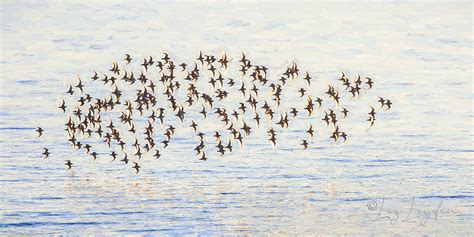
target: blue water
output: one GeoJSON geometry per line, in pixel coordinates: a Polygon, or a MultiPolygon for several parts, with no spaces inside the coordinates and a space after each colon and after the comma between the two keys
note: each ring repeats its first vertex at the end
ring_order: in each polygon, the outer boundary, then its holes
{"type": "MultiPolygon", "coordinates": [[[[1,1],[0,115],[0,235],[187,235],[416,235],[473,236],[472,119],[472,4],[392,3],[206,3],[60,3],[46,2],[24,3],[1,1]],[[135,58],[154,56],[156,60],[166,51],[177,62],[192,62],[200,50],[217,56],[224,52],[231,56],[231,64],[239,60],[242,50],[254,62],[269,67],[269,78],[278,78],[284,67],[294,61],[314,77],[310,93],[323,96],[328,83],[336,85],[341,70],[354,79],[356,72],[374,79],[374,90],[355,101],[344,95],[341,103],[351,111],[349,119],[340,122],[349,135],[346,143],[332,141],[318,111],[309,119],[305,114],[292,121],[290,127],[277,133],[278,144],[275,148],[267,141],[266,124],[253,131],[241,147],[234,143],[234,151],[221,157],[211,147],[206,162],[199,161],[192,150],[197,143],[188,125],[191,119],[200,120],[200,114],[189,113],[182,125],[173,116],[165,119],[165,123],[172,123],[178,130],[158,161],[148,154],[140,161],[141,171],[137,176],[131,167],[110,160],[107,148],[97,150],[99,157],[95,162],[82,151],[69,146],[63,129],[66,118],[57,108],[60,99],[69,99],[65,92],[69,83],[75,83],[79,75],[85,83],[93,70],[108,70],[112,61],[120,61],[127,52],[135,58]],[[394,104],[391,110],[378,112],[376,124],[369,130],[365,118],[368,105],[376,105],[375,96],[390,98],[394,104]],[[312,123],[316,132],[307,150],[301,150],[300,139],[307,139],[307,122],[312,123]],[[34,130],[40,125],[46,131],[39,140],[34,130]],[[47,160],[42,158],[43,147],[49,148],[51,155],[47,160]],[[66,171],[65,160],[74,161],[74,168],[66,171]],[[392,220],[395,212],[410,221],[392,220]],[[423,217],[409,217],[415,213],[426,213],[423,217]]],[[[296,96],[282,102],[282,107],[289,108],[302,105],[296,96]]],[[[95,95],[103,93],[105,88],[86,83],[86,90],[95,95]]],[[[287,87],[295,92],[305,84],[301,79],[287,87]]],[[[212,132],[216,120],[199,125],[212,132]]],[[[239,79],[237,68],[229,68],[229,76],[239,79]]],[[[269,91],[259,91],[260,97],[271,101],[269,91]]]]}

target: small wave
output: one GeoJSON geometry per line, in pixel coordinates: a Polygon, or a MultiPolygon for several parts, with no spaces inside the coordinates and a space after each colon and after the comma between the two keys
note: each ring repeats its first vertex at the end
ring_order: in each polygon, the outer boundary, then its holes
{"type": "Polygon", "coordinates": [[[432,196],[422,196],[418,198],[423,199],[469,199],[474,198],[474,196],[464,195],[449,195],[445,196],[441,195],[434,195],[432,196]]]}

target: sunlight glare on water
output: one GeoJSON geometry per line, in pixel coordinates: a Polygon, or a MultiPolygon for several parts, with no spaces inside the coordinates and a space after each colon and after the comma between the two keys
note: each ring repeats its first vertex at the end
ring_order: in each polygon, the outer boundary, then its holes
{"type": "MultiPolygon", "coordinates": [[[[329,3],[199,3],[131,2],[125,3],[33,2],[1,1],[0,163],[0,235],[94,234],[117,235],[137,234],[184,235],[312,235],[316,234],[393,235],[472,235],[473,213],[472,144],[472,3],[329,3]],[[286,131],[278,133],[278,146],[273,148],[263,128],[255,129],[240,148],[236,143],[233,152],[221,157],[214,151],[206,162],[198,160],[193,149],[197,142],[188,126],[191,118],[200,119],[199,114],[189,115],[184,124],[176,123],[176,137],[158,161],[148,154],[142,159],[140,172],[137,176],[132,168],[100,157],[109,151],[100,151],[96,162],[82,151],[69,146],[64,129],[65,115],[57,108],[59,99],[66,99],[67,84],[76,82],[78,75],[87,84],[85,89],[99,94],[103,88],[89,84],[93,70],[107,70],[113,61],[122,61],[126,52],[138,60],[153,54],[158,60],[167,51],[175,61],[192,63],[200,52],[216,55],[226,52],[231,58],[231,64],[237,64],[242,51],[255,63],[268,66],[270,79],[277,80],[287,65],[294,62],[313,76],[314,93],[323,96],[328,83],[336,84],[342,70],[353,80],[357,73],[374,78],[374,90],[356,102],[344,96],[341,103],[355,112],[347,123],[349,135],[347,142],[335,144],[329,137],[323,121],[314,122],[316,134],[307,150],[301,150],[300,140],[306,137],[307,119],[295,120],[286,131]],[[365,120],[370,105],[377,105],[376,96],[391,98],[393,105],[391,110],[381,113],[372,129],[365,120]],[[48,147],[52,155],[47,159],[42,158],[43,147],[48,147]],[[41,125],[45,134],[37,140],[35,129],[41,125]],[[74,168],[66,171],[65,160],[74,160],[74,168]]],[[[297,97],[283,102],[286,109],[303,104],[297,97]]],[[[201,126],[214,127],[209,121],[201,126]]],[[[234,76],[240,75],[234,65],[234,76]]]]}

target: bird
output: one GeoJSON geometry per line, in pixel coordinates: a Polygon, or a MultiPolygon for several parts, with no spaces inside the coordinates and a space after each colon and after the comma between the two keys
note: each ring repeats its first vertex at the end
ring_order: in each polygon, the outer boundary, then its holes
{"type": "Polygon", "coordinates": [[[111,160],[114,161],[116,159],[117,155],[114,150],[113,152],[112,150],[111,155],[113,159],[111,160]]]}
{"type": "Polygon", "coordinates": [[[307,82],[308,88],[310,86],[311,78],[308,72],[306,72],[306,74],[304,78],[303,79],[307,82]]]}
{"type": "Polygon", "coordinates": [[[370,127],[372,127],[373,126],[375,121],[375,117],[370,117],[366,120],[370,122],[370,127]]]}
{"type": "Polygon", "coordinates": [[[385,99],[381,97],[377,97],[380,99],[378,101],[381,105],[381,109],[385,104],[385,99]]]}
{"type": "Polygon", "coordinates": [[[94,71],[94,75],[90,78],[94,81],[97,81],[95,80],[99,79],[97,72],[94,71]]]}
{"type": "Polygon", "coordinates": [[[329,122],[330,118],[326,112],[323,113],[325,114],[322,120],[326,122],[326,126],[329,126],[330,122],[330,120],[329,122]]]}
{"type": "Polygon", "coordinates": [[[367,114],[369,114],[369,118],[366,120],[370,122],[370,127],[372,127],[373,126],[376,119],[375,120],[375,115],[376,113],[374,108],[372,107],[371,106],[371,111],[367,114]]]}
{"type": "Polygon", "coordinates": [[[84,87],[80,78],[78,78],[78,83],[75,87],[80,89],[81,91],[82,94],[83,92],[83,87],[84,87]]]}
{"type": "Polygon", "coordinates": [[[122,161],[126,164],[128,164],[129,160],[127,155],[128,154],[124,153],[124,158],[120,161],[122,161]]]}
{"type": "Polygon", "coordinates": [[[89,153],[90,152],[90,148],[93,147],[89,144],[85,144],[83,147],[86,151],[86,153],[89,153]]]}
{"type": "Polygon", "coordinates": [[[186,63],[182,63],[178,66],[182,67],[182,71],[185,71],[186,70],[187,64],[186,63]]]}
{"type": "Polygon", "coordinates": [[[136,174],[138,174],[140,170],[141,166],[139,166],[139,164],[135,162],[132,162],[135,164],[132,168],[136,170],[136,174]]]}
{"type": "Polygon", "coordinates": [[[70,170],[71,169],[73,164],[70,160],[66,160],[66,161],[65,165],[69,167],[68,168],[67,170],[70,170]]]}
{"type": "Polygon", "coordinates": [[[372,107],[371,106],[371,110],[368,114],[372,117],[376,117],[375,116],[376,113],[374,108],[372,107]]]}
{"type": "Polygon", "coordinates": [[[245,130],[243,131],[247,134],[245,135],[249,135],[251,131],[251,127],[246,124],[244,120],[243,125],[244,126],[240,129],[245,130]]]}
{"type": "Polygon", "coordinates": [[[127,62],[127,66],[132,60],[132,59],[129,54],[125,54],[125,56],[126,56],[124,60],[127,62]]]}
{"type": "Polygon", "coordinates": [[[43,133],[44,130],[40,127],[39,127],[35,130],[38,134],[37,137],[41,137],[43,133]]]}
{"type": "Polygon", "coordinates": [[[353,82],[357,85],[361,85],[362,83],[361,78],[359,74],[357,74],[357,79],[353,82]]]}
{"type": "Polygon", "coordinates": [[[385,105],[387,106],[387,110],[391,109],[392,102],[390,102],[392,101],[388,99],[386,100],[385,101],[385,105]]]}
{"type": "Polygon", "coordinates": [[[259,126],[260,122],[260,117],[258,113],[255,113],[255,117],[252,118],[255,120],[257,126],[259,126]]]}
{"type": "Polygon", "coordinates": [[[137,151],[133,154],[139,158],[137,159],[141,159],[142,155],[142,153],[139,147],[137,147],[139,148],[135,150],[137,151]]]}
{"type": "Polygon", "coordinates": [[[155,149],[155,154],[153,155],[156,159],[160,158],[161,155],[159,150],[157,149],[155,149]]]}
{"type": "Polygon", "coordinates": [[[306,140],[302,140],[301,146],[302,144],[303,148],[303,149],[307,149],[309,144],[308,143],[306,140]]]}
{"type": "Polygon", "coordinates": [[[280,119],[276,124],[280,125],[282,128],[285,127],[285,123],[284,118],[280,113],[280,119]]]}
{"type": "Polygon", "coordinates": [[[298,92],[300,92],[301,95],[299,96],[302,97],[305,95],[306,90],[304,88],[300,88],[298,92]]]}
{"type": "Polygon", "coordinates": [[[91,153],[91,157],[92,155],[94,162],[97,158],[97,154],[98,155],[95,151],[91,153]]]}
{"type": "Polygon", "coordinates": [[[202,152],[201,158],[198,160],[206,161],[207,159],[207,158],[204,152],[202,152]]]}
{"type": "Polygon", "coordinates": [[[71,95],[75,94],[74,93],[72,86],[73,85],[69,85],[69,88],[67,92],[65,92],[71,95]]]}
{"type": "Polygon", "coordinates": [[[62,110],[64,114],[66,112],[66,108],[65,101],[63,100],[61,100],[61,104],[58,108],[62,110]]]}
{"type": "Polygon", "coordinates": [[[202,141],[204,140],[204,136],[205,134],[201,132],[197,134],[201,142],[202,141]]]}
{"type": "Polygon", "coordinates": [[[195,121],[193,119],[192,122],[190,126],[193,128],[194,132],[198,131],[197,130],[197,125],[195,121]]]}
{"type": "Polygon", "coordinates": [[[230,151],[228,152],[232,152],[233,145],[232,147],[231,141],[232,140],[228,139],[228,143],[226,147],[224,148],[226,148],[230,151]]]}
{"type": "Polygon", "coordinates": [[[310,135],[310,138],[312,138],[314,134],[314,129],[313,131],[312,126],[310,123],[309,126],[308,130],[305,131],[310,135]]]}
{"type": "Polygon", "coordinates": [[[45,159],[49,157],[50,153],[48,149],[47,148],[43,148],[44,150],[45,151],[41,154],[43,154],[45,159]]]}
{"type": "Polygon", "coordinates": [[[298,110],[295,108],[291,108],[291,109],[290,113],[293,114],[293,117],[296,117],[298,113],[298,110]]]}
{"type": "Polygon", "coordinates": [[[308,96],[307,99],[307,104],[305,108],[306,111],[307,109],[308,113],[308,117],[310,117],[311,116],[314,109],[314,103],[312,101],[311,97],[308,96]]]}
{"type": "Polygon", "coordinates": [[[239,90],[242,94],[244,97],[246,93],[245,94],[246,90],[245,85],[243,81],[239,90]]]}
{"type": "Polygon", "coordinates": [[[198,59],[197,57],[196,60],[201,62],[202,66],[204,63],[204,58],[201,51],[200,51],[198,59]]]}
{"type": "Polygon", "coordinates": [[[335,140],[333,141],[336,142],[339,138],[339,133],[335,131],[336,132],[333,132],[331,136],[329,137],[335,140]]]}
{"type": "Polygon", "coordinates": [[[346,118],[349,111],[345,108],[343,108],[341,112],[343,114],[343,118],[346,118]]]}
{"type": "Polygon", "coordinates": [[[276,146],[276,137],[273,133],[273,136],[272,134],[268,140],[272,142],[273,146],[276,146]]]}
{"type": "Polygon", "coordinates": [[[342,142],[346,142],[347,138],[347,134],[344,132],[340,132],[339,135],[339,137],[341,137],[345,140],[342,142]]]}
{"type": "MultiPolygon", "coordinates": [[[[275,149],[277,143],[277,133],[271,126],[277,126],[282,132],[292,124],[296,131],[305,131],[308,135],[307,140],[297,140],[304,149],[309,148],[309,142],[316,134],[315,128],[320,123],[326,123],[326,129],[331,131],[330,140],[346,142],[348,130],[339,132],[340,117],[356,117],[358,110],[351,104],[351,116],[345,106],[347,95],[352,95],[354,103],[373,86],[373,79],[356,73],[356,80],[349,80],[344,71],[335,79],[339,81],[338,86],[327,83],[327,91],[320,93],[329,97],[327,101],[311,86],[314,76],[307,71],[299,78],[300,65],[293,61],[287,64],[280,75],[265,65],[251,61],[247,54],[243,52],[240,58],[234,60],[226,52],[217,57],[211,54],[200,51],[198,57],[188,63],[174,61],[167,51],[159,57],[148,55],[134,65],[131,55],[127,53],[119,59],[110,63],[110,68],[93,70],[88,76],[91,80],[81,81],[81,75],[77,75],[77,81],[67,85],[67,90],[57,105],[66,118],[65,131],[67,141],[75,148],[81,149],[96,160],[99,154],[110,154],[113,162],[119,156],[126,165],[130,161],[138,175],[141,168],[137,161],[150,155],[158,160],[162,155],[159,151],[173,142],[181,140],[183,136],[194,136],[199,143],[194,149],[199,160],[207,160],[208,146],[212,136],[217,139],[211,149],[222,155],[237,151],[236,142],[243,146],[243,142],[252,141],[251,136],[264,128],[268,135],[266,138],[275,149]],[[177,123],[183,123],[193,129],[189,134],[180,134],[177,123]],[[306,128],[302,129],[297,120],[308,120],[306,128]],[[91,149],[100,147],[98,143],[105,144],[106,151],[91,149]],[[127,152],[134,148],[133,158],[128,159],[127,152]],[[206,126],[201,127],[202,123],[212,123],[211,130],[206,126]],[[232,69],[237,75],[242,73],[241,79],[235,78],[232,69]],[[89,88],[96,88],[94,94],[87,92],[89,88]],[[300,116],[303,111],[308,111],[308,117],[300,116]],[[339,90],[339,85],[345,86],[345,90],[339,90]],[[321,115],[322,120],[312,119],[321,115]],[[302,81],[306,82],[306,86],[301,86],[302,81]],[[248,123],[250,118],[255,124],[248,123]],[[116,146],[122,148],[118,152],[116,146]],[[156,72],[150,69],[157,68],[156,72]]],[[[389,99],[378,97],[381,107],[379,114],[392,109],[392,103],[389,99]]],[[[376,111],[372,106],[368,119],[372,128],[376,117],[376,111]]],[[[38,138],[42,136],[43,128],[37,127],[38,138]]],[[[66,160],[68,169],[72,167],[70,160],[66,160]]],[[[49,157],[49,152],[45,147],[45,158],[49,157]]],[[[350,120],[344,118],[344,125],[350,120]]]]}
{"type": "Polygon", "coordinates": [[[218,142],[219,140],[220,142],[220,137],[221,137],[220,133],[217,131],[216,131],[214,136],[218,142]]]}
{"type": "Polygon", "coordinates": [[[340,79],[337,80],[344,81],[345,81],[346,77],[345,79],[345,76],[344,72],[341,71],[341,75],[340,79]]]}
{"type": "Polygon", "coordinates": [[[373,82],[371,78],[367,77],[365,78],[367,79],[365,83],[366,84],[368,85],[368,89],[371,89],[373,84],[373,82]]]}

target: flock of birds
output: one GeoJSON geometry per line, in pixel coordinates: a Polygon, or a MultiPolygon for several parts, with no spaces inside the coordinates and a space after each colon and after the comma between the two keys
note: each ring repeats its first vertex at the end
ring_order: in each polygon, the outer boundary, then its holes
{"type": "MultiPolygon", "coordinates": [[[[263,123],[267,124],[268,140],[273,146],[277,145],[277,129],[286,129],[296,117],[306,117],[311,119],[316,110],[322,113],[322,121],[309,120],[313,122],[324,122],[331,131],[330,140],[346,142],[348,134],[340,128],[338,121],[347,117],[350,111],[340,105],[342,93],[346,93],[352,98],[356,99],[364,92],[372,89],[374,82],[369,76],[362,79],[359,74],[352,82],[342,71],[339,80],[344,89],[329,84],[324,96],[318,97],[311,96],[313,79],[308,72],[302,73],[296,63],[292,62],[276,81],[268,77],[268,68],[251,62],[243,52],[238,64],[240,79],[227,76],[231,60],[225,53],[220,58],[200,52],[198,57],[192,62],[191,67],[186,63],[176,64],[166,52],[159,61],[150,56],[139,61],[139,73],[129,68],[136,61],[127,53],[122,62],[113,62],[111,68],[105,72],[93,72],[87,82],[92,84],[86,88],[86,82],[79,78],[76,83],[69,84],[65,94],[68,100],[62,99],[58,108],[66,115],[65,131],[68,141],[74,147],[82,150],[94,160],[101,156],[109,156],[113,161],[118,158],[125,164],[133,163],[132,168],[138,173],[141,167],[139,163],[143,156],[150,153],[157,159],[161,157],[163,151],[169,144],[175,134],[176,126],[189,127],[197,138],[197,144],[194,149],[199,159],[204,161],[208,159],[207,153],[211,142],[220,155],[233,151],[233,145],[237,143],[241,146],[254,129],[263,123]],[[293,107],[286,110],[281,104],[285,87],[296,80],[304,80],[306,85],[294,92],[302,99],[301,108],[293,107]],[[201,123],[211,123],[216,130],[209,132],[200,129],[201,123]],[[334,105],[337,109],[323,109],[323,101],[334,105]],[[101,144],[110,149],[110,153],[99,153],[101,144]],[[260,94],[266,90],[270,92],[271,97],[260,94]],[[218,120],[222,126],[213,122],[211,116],[218,120]],[[172,126],[177,120],[181,124],[172,126]],[[184,121],[191,120],[187,125],[184,121]]],[[[300,141],[301,149],[307,149],[311,138],[316,134],[310,121],[307,130],[308,138],[300,141]]],[[[376,120],[376,109],[369,105],[368,119],[368,127],[372,127],[376,120]]],[[[389,110],[393,103],[388,99],[378,97],[379,109],[389,110]]],[[[48,158],[51,154],[48,148],[44,148],[43,157],[48,158]]],[[[36,131],[37,137],[41,137],[44,131],[40,126],[36,131]]],[[[66,160],[67,170],[73,167],[71,160],[66,160]]]]}

